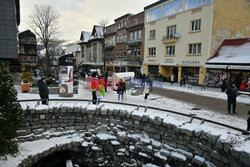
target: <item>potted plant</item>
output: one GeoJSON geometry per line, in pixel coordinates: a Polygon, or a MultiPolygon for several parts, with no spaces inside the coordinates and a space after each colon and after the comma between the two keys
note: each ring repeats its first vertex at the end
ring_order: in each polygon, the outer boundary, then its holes
{"type": "Polygon", "coordinates": [[[21,82],[22,80],[21,84],[21,88],[22,92],[29,92],[30,88],[30,85],[33,80],[32,76],[30,72],[23,72],[21,76],[21,82]]]}

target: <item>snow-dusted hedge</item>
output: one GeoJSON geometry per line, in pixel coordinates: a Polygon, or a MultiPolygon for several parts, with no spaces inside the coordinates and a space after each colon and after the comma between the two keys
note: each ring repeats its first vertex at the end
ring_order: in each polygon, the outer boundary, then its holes
{"type": "MultiPolygon", "coordinates": [[[[160,166],[168,165],[181,166],[197,165],[200,166],[250,166],[250,141],[245,137],[238,136],[228,132],[229,130],[223,130],[216,128],[212,128],[207,125],[191,124],[171,116],[163,116],[153,111],[146,110],[142,108],[138,110],[134,107],[130,107],[105,105],[99,106],[83,104],[75,104],[63,103],[48,106],[42,105],[26,110],[22,130],[20,130],[18,140],[22,142],[21,147],[25,148],[21,155],[14,157],[9,157],[9,161],[20,163],[27,166],[33,164],[43,157],[44,157],[56,151],[71,149],[85,154],[84,160],[89,160],[88,155],[92,155],[92,160],[86,163],[102,166],[109,164],[116,166],[142,166],[148,163],[160,166]],[[44,146],[37,149],[37,144],[41,144],[44,146]],[[108,156],[113,158],[107,158],[108,156]]],[[[0,166],[5,164],[5,161],[0,161],[0,166]]]]}

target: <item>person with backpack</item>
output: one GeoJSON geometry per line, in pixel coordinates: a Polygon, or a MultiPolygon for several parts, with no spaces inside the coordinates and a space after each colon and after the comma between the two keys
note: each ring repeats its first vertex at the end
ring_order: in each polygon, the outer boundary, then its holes
{"type": "Polygon", "coordinates": [[[98,74],[94,72],[92,75],[93,79],[91,83],[92,95],[92,104],[96,104],[97,98],[96,93],[97,91],[101,91],[101,90],[98,84],[98,78],[96,77],[97,75],[98,74]]]}
{"type": "Polygon", "coordinates": [[[237,89],[235,86],[235,83],[232,83],[226,90],[227,97],[228,103],[228,114],[230,114],[231,106],[232,104],[233,106],[233,114],[236,114],[236,110],[235,112],[236,106],[236,98],[238,94],[237,89]]]}
{"type": "Polygon", "coordinates": [[[123,100],[123,95],[125,91],[126,93],[125,82],[122,80],[124,79],[120,79],[120,81],[115,85],[118,86],[117,90],[118,98],[119,102],[120,100],[120,95],[121,97],[122,102],[123,100]]]}
{"type": "Polygon", "coordinates": [[[101,80],[98,81],[98,85],[101,90],[102,91],[97,90],[96,94],[97,92],[97,101],[99,105],[101,101],[104,97],[105,95],[105,87],[104,87],[102,82],[101,80]]]}

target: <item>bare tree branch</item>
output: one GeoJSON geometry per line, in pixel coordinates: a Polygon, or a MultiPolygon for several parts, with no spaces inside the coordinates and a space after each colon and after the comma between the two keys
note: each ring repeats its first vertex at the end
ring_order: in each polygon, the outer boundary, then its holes
{"type": "Polygon", "coordinates": [[[110,18],[101,18],[103,19],[99,20],[98,25],[102,26],[103,27],[104,27],[109,24],[110,20],[110,18]]]}
{"type": "Polygon", "coordinates": [[[59,33],[58,28],[58,21],[60,17],[60,16],[57,12],[52,6],[48,5],[34,5],[34,10],[32,10],[32,14],[30,15],[29,16],[29,25],[30,27],[33,31],[40,39],[44,46],[46,51],[46,61],[47,67],[50,67],[51,65],[51,56],[49,52],[50,46],[50,42],[52,42],[52,39],[56,37],[59,33]]]}

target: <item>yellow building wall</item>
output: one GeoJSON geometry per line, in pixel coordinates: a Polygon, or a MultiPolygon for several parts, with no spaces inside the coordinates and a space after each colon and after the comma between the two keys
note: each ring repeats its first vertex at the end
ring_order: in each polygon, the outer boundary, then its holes
{"type": "Polygon", "coordinates": [[[148,65],[143,65],[143,73],[146,75],[148,75],[148,65]]]}
{"type": "Polygon", "coordinates": [[[206,75],[207,71],[207,69],[205,68],[200,67],[199,74],[199,79],[198,84],[200,85],[204,83],[204,79],[206,75]]]}
{"type": "Polygon", "coordinates": [[[172,75],[173,71],[173,68],[172,67],[164,66],[159,66],[159,73],[165,77],[168,78],[172,75]]]}
{"type": "Polygon", "coordinates": [[[250,0],[214,0],[214,14],[213,19],[212,36],[211,55],[209,56],[213,56],[217,50],[224,40],[225,39],[245,38],[249,38],[250,36],[250,0]]]}

